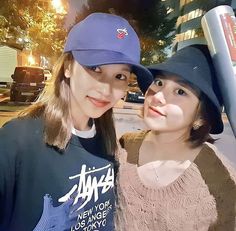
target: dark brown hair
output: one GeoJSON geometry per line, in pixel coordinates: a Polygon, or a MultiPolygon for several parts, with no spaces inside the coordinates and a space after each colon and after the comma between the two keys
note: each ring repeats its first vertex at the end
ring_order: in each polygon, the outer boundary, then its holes
{"type": "MultiPolygon", "coordinates": [[[[71,117],[70,106],[70,84],[69,80],[65,77],[64,72],[68,65],[73,65],[74,60],[72,54],[69,52],[62,55],[55,66],[53,71],[52,84],[46,87],[42,94],[39,98],[36,103],[20,113],[19,117],[23,118],[28,117],[43,117],[44,121],[44,139],[47,144],[55,147],[62,151],[65,149],[72,135],[71,130],[72,126],[73,126],[71,117]]],[[[110,109],[101,116],[100,118],[94,119],[96,127],[97,132],[101,134],[103,140],[105,145],[106,153],[113,156],[117,148],[116,135],[113,117],[112,109],[110,109]]]]}
{"type": "Polygon", "coordinates": [[[196,129],[192,128],[191,130],[189,139],[186,141],[190,142],[192,148],[193,147],[197,147],[201,145],[205,142],[213,143],[217,140],[215,139],[213,139],[210,135],[210,131],[212,127],[212,125],[211,121],[213,121],[214,117],[214,108],[212,105],[212,104],[208,98],[202,93],[199,98],[200,102],[199,108],[197,114],[198,112],[197,117],[201,118],[202,124],[198,129],[196,129]]]}

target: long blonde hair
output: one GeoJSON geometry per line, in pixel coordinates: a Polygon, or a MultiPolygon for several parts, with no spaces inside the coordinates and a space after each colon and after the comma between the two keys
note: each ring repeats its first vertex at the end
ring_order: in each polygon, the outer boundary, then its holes
{"type": "MultiPolygon", "coordinates": [[[[59,59],[57,63],[54,68],[53,72],[52,83],[46,86],[44,90],[35,104],[30,106],[19,114],[19,117],[23,118],[28,117],[43,117],[44,121],[44,139],[47,144],[58,148],[62,151],[65,149],[72,135],[71,131],[72,125],[73,127],[72,120],[70,109],[70,84],[69,79],[65,77],[64,72],[65,68],[69,65],[73,65],[74,59],[71,53],[69,52],[63,54],[59,59]]],[[[113,156],[117,148],[116,135],[113,116],[112,108],[106,112],[99,118],[95,119],[95,123],[97,131],[101,134],[107,153],[113,156]]]]}

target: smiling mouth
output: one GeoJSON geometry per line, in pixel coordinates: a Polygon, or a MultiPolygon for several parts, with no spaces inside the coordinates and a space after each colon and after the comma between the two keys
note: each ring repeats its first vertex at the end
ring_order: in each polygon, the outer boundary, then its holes
{"type": "Polygon", "coordinates": [[[165,114],[155,108],[151,106],[148,108],[150,113],[157,115],[166,116],[165,114]]]}
{"type": "Polygon", "coordinates": [[[110,102],[105,100],[102,100],[88,96],[87,97],[91,103],[97,107],[103,107],[107,106],[110,102]]]}

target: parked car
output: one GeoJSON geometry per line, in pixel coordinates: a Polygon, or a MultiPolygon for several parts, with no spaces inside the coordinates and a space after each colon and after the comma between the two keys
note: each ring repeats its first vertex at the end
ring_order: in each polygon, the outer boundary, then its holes
{"type": "Polygon", "coordinates": [[[44,74],[46,82],[47,81],[49,81],[52,77],[51,71],[47,69],[44,69],[44,74]]]}
{"type": "Polygon", "coordinates": [[[39,67],[20,66],[15,68],[14,74],[12,74],[13,83],[12,83],[10,91],[10,100],[13,101],[27,102],[31,102],[35,101],[44,88],[45,86],[45,79],[44,72],[43,68],[39,67]]]}
{"type": "Polygon", "coordinates": [[[128,89],[125,96],[124,101],[129,102],[140,103],[144,103],[144,96],[139,87],[138,86],[137,82],[133,82],[135,83],[131,83],[128,85],[128,89]]]}

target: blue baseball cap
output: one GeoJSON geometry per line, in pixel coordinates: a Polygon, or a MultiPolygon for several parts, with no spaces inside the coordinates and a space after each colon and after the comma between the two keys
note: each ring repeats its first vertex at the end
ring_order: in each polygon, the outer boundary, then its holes
{"type": "Polygon", "coordinates": [[[127,20],[119,16],[105,13],[92,13],[77,24],[73,26],[68,35],[63,52],[72,52],[74,59],[83,66],[99,66],[109,64],[130,64],[132,67],[132,72],[137,76],[137,80],[140,88],[144,93],[153,80],[152,75],[149,70],[140,64],[140,43],[136,33],[127,20]]]}

